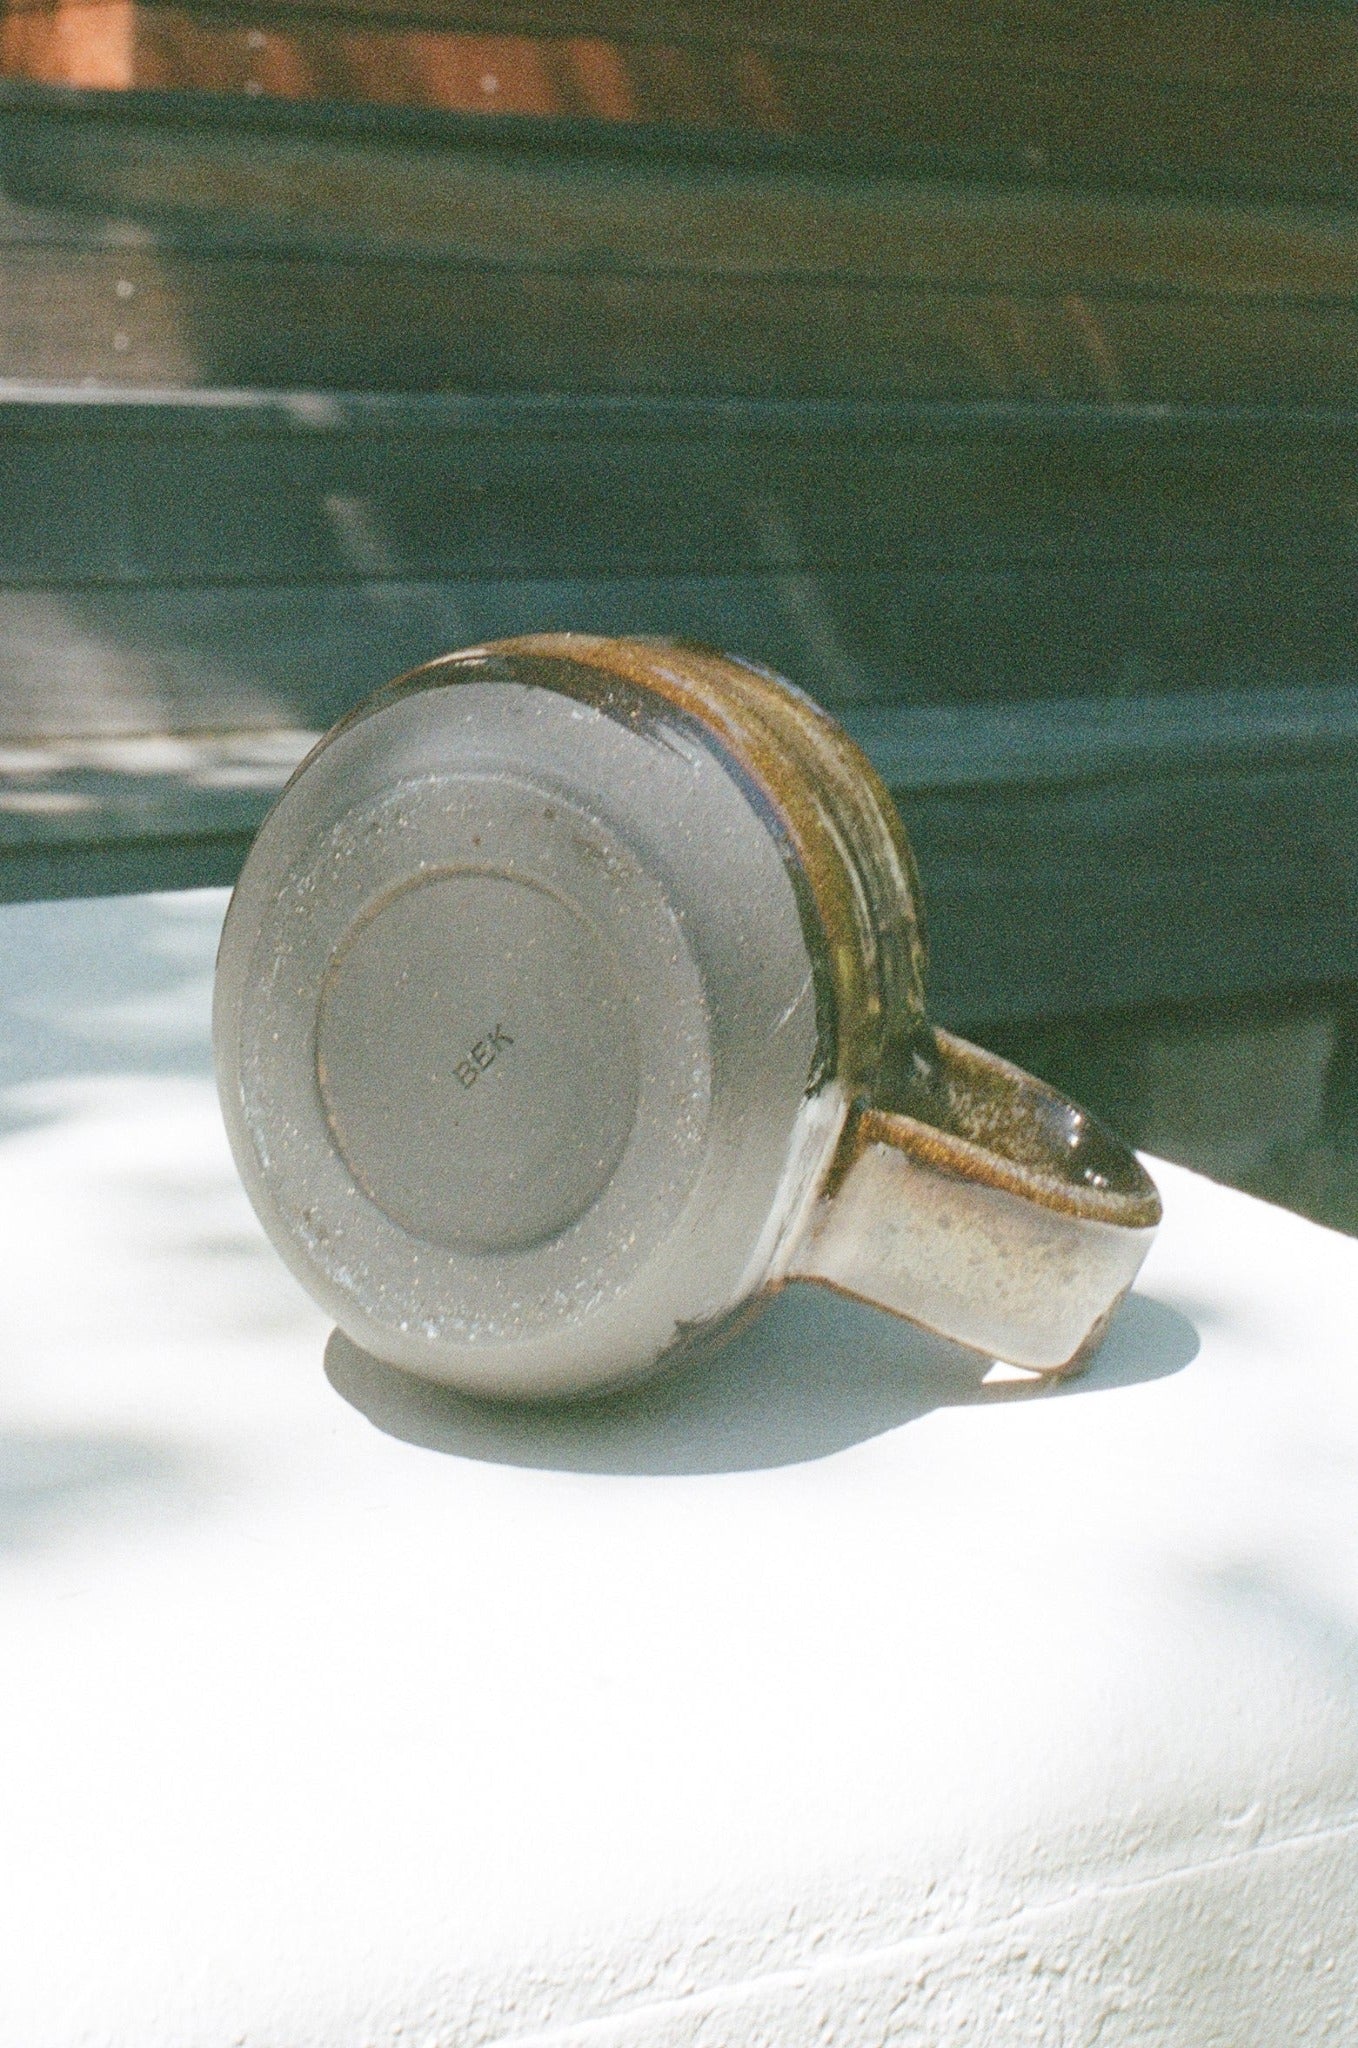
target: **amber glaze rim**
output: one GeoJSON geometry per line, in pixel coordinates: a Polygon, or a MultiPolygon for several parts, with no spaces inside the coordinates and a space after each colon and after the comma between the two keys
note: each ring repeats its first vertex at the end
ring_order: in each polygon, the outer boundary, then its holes
{"type": "Polygon", "coordinates": [[[435,658],[393,679],[343,716],[298,766],[293,781],[331,741],[406,695],[471,682],[497,661],[522,673],[485,677],[548,688],[633,724],[646,701],[682,722],[733,774],[774,832],[794,886],[817,994],[818,1053],[808,1089],[833,1074],[851,1098],[873,1097],[896,1038],[927,1031],[924,1006],[925,943],[913,857],[893,801],[868,759],[830,715],[772,670],[678,640],[558,633],[523,635],[482,643],[435,658]]]}
{"type": "Polygon", "coordinates": [[[771,809],[800,872],[815,917],[806,942],[824,953],[833,999],[833,1060],[835,1073],[849,1094],[874,1094],[895,1038],[925,1028],[924,990],[926,949],[913,856],[895,805],[868,759],[832,717],[801,691],[771,670],[727,654],[678,640],[565,634],[526,635],[486,644],[486,654],[556,657],[639,687],[685,715],[741,767],[771,809]]]}

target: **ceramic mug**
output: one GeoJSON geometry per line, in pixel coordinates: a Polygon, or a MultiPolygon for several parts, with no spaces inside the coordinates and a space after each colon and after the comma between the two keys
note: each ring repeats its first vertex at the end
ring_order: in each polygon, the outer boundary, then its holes
{"type": "Polygon", "coordinates": [[[764,668],[682,644],[540,634],[455,653],[401,678],[346,717],[307,757],[259,833],[234,893],[218,958],[214,1029],[221,1097],[239,1172],[267,1231],[293,1272],[355,1342],[390,1363],[477,1394],[523,1397],[574,1395],[633,1379],[791,1280],[816,1281],[870,1301],[994,1357],[1047,1372],[1077,1364],[1138,1269],[1161,1213],[1155,1188],[1132,1153],[1085,1112],[1011,1065],[931,1025],[924,1004],[925,949],[915,868],[895,806],[865,756],[813,701],[764,668]]]}

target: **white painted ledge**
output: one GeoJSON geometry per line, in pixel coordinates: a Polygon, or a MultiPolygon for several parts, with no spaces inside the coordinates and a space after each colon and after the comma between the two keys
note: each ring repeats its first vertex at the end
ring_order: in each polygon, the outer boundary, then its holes
{"type": "Polygon", "coordinates": [[[828,1295],[790,1293],[709,1372],[576,1416],[498,1415],[404,1386],[335,1344],[266,1248],[234,1180],[203,1065],[207,971],[219,901],[122,906],[101,962],[91,905],[0,911],[0,1049],[17,1084],[0,1093],[0,1645],[0,2040],[30,2048],[527,2048],[811,2048],[947,2043],[1177,2048],[1352,2040],[1358,1968],[1358,1244],[1168,1168],[1164,1232],[1094,1374],[1056,1397],[983,1388],[964,1357],[828,1295]]]}

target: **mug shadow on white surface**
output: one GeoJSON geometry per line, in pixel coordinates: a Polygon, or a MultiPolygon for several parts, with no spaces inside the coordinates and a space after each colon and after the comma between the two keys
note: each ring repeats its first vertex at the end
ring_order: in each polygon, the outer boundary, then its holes
{"type": "Polygon", "coordinates": [[[722,1344],[712,1344],[640,1386],[586,1401],[534,1405],[482,1402],[418,1379],[372,1358],[336,1329],[328,1342],[324,1368],[334,1389],[381,1430],[398,1439],[446,1454],[500,1464],[624,1475],[696,1475],[770,1468],[821,1459],[946,1407],[1086,1396],[1168,1376],[1187,1367],[1199,1349],[1199,1333],[1180,1311],[1137,1293],[1124,1300],[1088,1373],[1068,1381],[1008,1380],[985,1384],[989,1361],[878,1310],[813,1286],[791,1286],[722,1344]]]}

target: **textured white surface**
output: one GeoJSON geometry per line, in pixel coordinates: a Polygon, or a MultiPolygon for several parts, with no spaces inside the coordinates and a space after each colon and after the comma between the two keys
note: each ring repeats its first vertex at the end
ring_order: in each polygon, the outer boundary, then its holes
{"type": "Polygon", "coordinates": [[[562,1417],[489,1414],[369,1368],[329,1333],[266,1248],[233,1178],[205,1066],[207,975],[220,898],[0,912],[0,1243],[0,2042],[31,2048],[484,2048],[487,2043],[802,2048],[804,2044],[1099,2044],[1099,2048],[1350,2042],[1358,2030],[1358,1245],[1168,1168],[1164,1232],[1093,1376],[1056,1397],[984,1388],[965,1357],[835,1298],[793,1290],[719,1363],[601,1410],[562,1417]]]}

